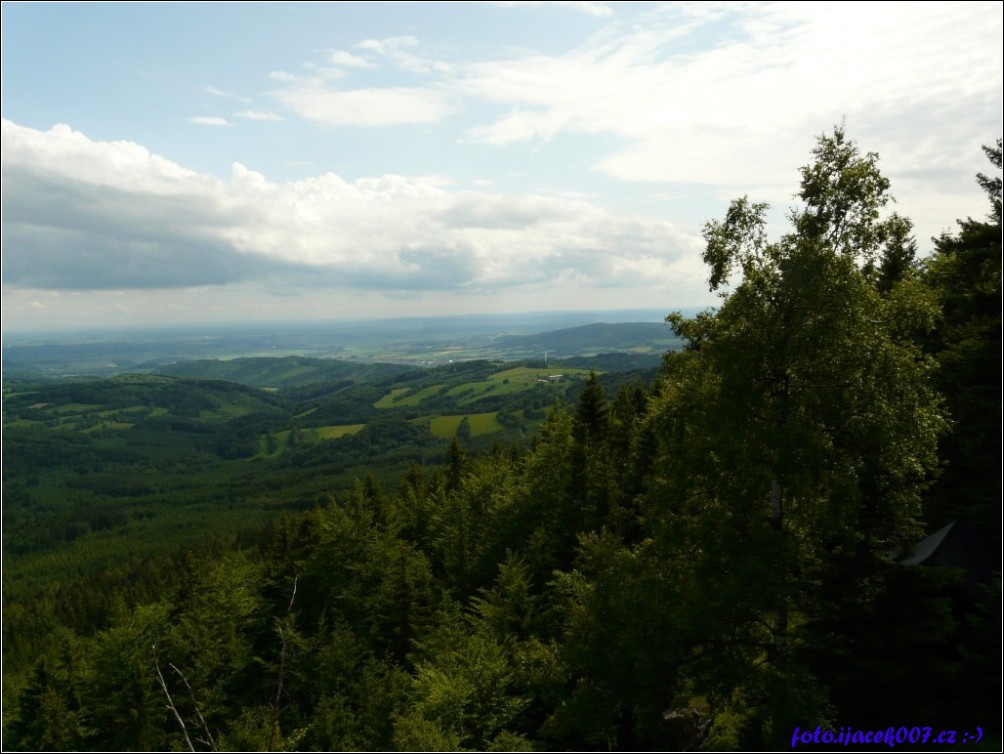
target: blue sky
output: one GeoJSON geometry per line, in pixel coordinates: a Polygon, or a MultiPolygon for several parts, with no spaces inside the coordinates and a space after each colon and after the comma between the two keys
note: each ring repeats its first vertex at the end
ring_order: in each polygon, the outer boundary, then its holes
{"type": "Polygon", "coordinates": [[[333,319],[533,310],[664,308],[709,304],[700,230],[741,194],[774,205],[778,233],[816,137],[841,122],[864,150],[878,152],[900,212],[913,219],[921,251],[960,217],[983,214],[985,202],[972,176],[986,167],[980,148],[1002,133],[1002,15],[999,3],[511,3],[2,4],[3,324],[6,330],[269,319],[333,319]]]}

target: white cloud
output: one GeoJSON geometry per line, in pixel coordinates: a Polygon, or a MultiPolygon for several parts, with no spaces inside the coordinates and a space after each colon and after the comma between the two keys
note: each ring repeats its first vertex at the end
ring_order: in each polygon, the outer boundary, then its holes
{"type": "MultiPolygon", "coordinates": [[[[271,93],[282,104],[304,118],[326,126],[374,127],[407,124],[436,124],[458,111],[459,94],[448,80],[417,86],[354,87],[334,83],[346,78],[346,69],[359,69],[376,67],[372,60],[344,51],[334,51],[327,56],[327,61],[339,67],[320,67],[309,63],[304,65],[309,74],[299,76],[283,71],[272,71],[268,77],[284,86],[271,93]]],[[[421,56],[411,51],[419,45],[418,39],[409,35],[381,39],[368,39],[357,43],[355,48],[410,74],[452,76],[454,65],[421,56]]]]}
{"type": "Polygon", "coordinates": [[[234,116],[239,118],[257,121],[263,121],[280,122],[284,120],[282,117],[271,111],[265,111],[246,110],[234,113],[234,116]]]}
{"type": "Polygon", "coordinates": [[[213,86],[205,86],[202,90],[217,97],[236,101],[249,104],[253,101],[247,97],[230,93],[213,86]]]}
{"type": "MultiPolygon", "coordinates": [[[[791,173],[792,155],[804,155],[813,135],[847,117],[852,134],[863,141],[875,133],[902,155],[927,151],[917,119],[926,120],[923,112],[954,107],[977,113],[990,104],[983,121],[990,135],[998,125],[1001,82],[1000,67],[985,66],[986,54],[999,49],[1001,14],[988,4],[874,3],[859,12],[842,3],[729,5],[727,15],[717,6],[673,4],[648,15],[630,31],[604,34],[565,55],[538,55],[472,64],[458,83],[470,96],[513,107],[508,114],[470,130],[471,139],[498,145],[552,139],[564,132],[615,134],[629,141],[623,149],[598,160],[597,167],[621,180],[723,183],[763,179],[776,183],[791,173]]],[[[945,143],[949,151],[930,155],[944,165],[961,157],[953,144],[945,143]]],[[[958,133],[949,126],[943,137],[949,143],[958,133]]]]}
{"type": "Polygon", "coordinates": [[[500,7],[522,7],[537,8],[551,6],[567,8],[598,17],[610,17],[614,12],[608,3],[600,2],[565,2],[519,1],[506,1],[502,0],[491,4],[500,7]]]}
{"type": "Polygon", "coordinates": [[[330,87],[326,81],[314,77],[298,79],[290,86],[274,93],[282,104],[303,117],[323,125],[340,126],[386,126],[390,125],[435,123],[445,118],[456,110],[447,91],[433,87],[413,87],[338,89],[330,87]]]}
{"type": "MultiPolygon", "coordinates": [[[[992,139],[999,130],[1002,82],[999,61],[1002,20],[998,5],[987,3],[871,3],[865,9],[842,3],[683,3],[662,4],[628,21],[610,24],[576,48],[557,55],[510,51],[473,61],[437,60],[423,53],[423,44],[412,35],[364,40],[355,46],[370,58],[426,78],[422,86],[356,88],[322,79],[288,77],[275,96],[299,115],[322,124],[363,126],[436,123],[462,112],[469,121],[465,141],[503,147],[554,141],[568,134],[614,137],[623,143],[596,155],[591,166],[615,180],[740,187],[773,202],[788,202],[794,189],[795,167],[804,162],[816,136],[845,119],[851,137],[879,153],[901,199],[940,191],[916,170],[922,166],[953,174],[956,185],[962,185],[980,142],[992,139]]],[[[579,9],[601,14],[604,4],[579,3],[579,9]]],[[[949,211],[965,211],[957,202],[949,211]]]]}
{"type": "Polygon", "coordinates": [[[200,125],[215,126],[230,126],[231,124],[225,117],[217,116],[194,116],[188,119],[189,123],[200,125]]]}
{"type": "Polygon", "coordinates": [[[339,66],[354,68],[372,68],[374,64],[364,58],[345,51],[336,50],[329,55],[329,62],[339,66]]]}
{"type": "Polygon", "coordinates": [[[451,84],[464,94],[464,102],[483,101],[508,108],[502,115],[469,128],[467,139],[500,147],[556,140],[567,134],[604,135],[623,139],[623,146],[596,155],[592,167],[619,181],[717,185],[724,198],[745,191],[779,205],[788,205],[797,186],[796,166],[806,163],[816,136],[846,119],[848,134],[866,149],[879,152],[899,203],[898,210],[914,218],[921,240],[941,230],[945,219],[971,213],[973,156],[999,133],[1002,83],[1000,60],[1002,21],[999,7],[989,3],[872,3],[860,9],[844,3],[772,3],[730,4],[672,3],[645,15],[630,28],[612,26],[564,55],[529,54],[473,63],[461,68],[451,84]]]}
{"type": "MultiPolygon", "coordinates": [[[[879,151],[902,213],[917,221],[920,243],[983,206],[971,174],[986,166],[978,147],[1000,134],[1002,17],[998,3],[784,3],[680,3],[617,6],[616,20],[605,3],[564,4],[597,18],[592,35],[573,48],[493,46],[480,36],[478,48],[404,36],[371,39],[320,55],[299,67],[269,72],[272,101],[265,106],[210,85],[199,89],[220,107],[194,107],[192,112],[236,112],[230,119],[200,114],[191,124],[226,126],[238,118],[272,120],[288,110],[324,126],[419,125],[435,166],[423,169],[451,172],[449,140],[465,140],[454,152],[481,179],[493,163],[545,194],[554,157],[597,172],[584,191],[602,191],[604,179],[652,186],[629,185],[623,193],[651,211],[655,194],[668,194],[693,227],[715,213],[708,196],[724,201],[742,193],[788,205],[815,137],[846,117],[848,134],[865,149],[879,151]],[[478,50],[459,60],[456,49],[478,50]]],[[[595,283],[633,281],[631,290],[689,280],[704,289],[697,241],[667,224],[604,208],[582,198],[502,195],[460,170],[453,177],[473,192],[460,192],[434,179],[393,176],[352,181],[331,174],[280,184],[240,166],[225,180],[198,174],[129,142],[95,142],[63,125],[42,133],[4,121],[4,279],[44,287],[189,285],[277,279],[290,289],[302,283],[411,287],[455,285],[466,291],[548,287],[560,280],[595,292],[595,283]]],[[[388,163],[400,145],[388,134],[388,163]]]]}
{"type": "Polygon", "coordinates": [[[456,66],[451,63],[416,54],[411,51],[419,46],[419,40],[412,36],[398,36],[382,39],[368,39],[358,43],[356,47],[387,59],[403,70],[417,74],[431,74],[436,73],[449,76],[455,72],[456,66]]]}
{"type": "Polygon", "coordinates": [[[417,38],[413,36],[397,36],[386,38],[381,40],[373,39],[367,39],[360,42],[356,45],[357,48],[383,55],[392,55],[398,53],[404,49],[416,47],[419,43],[417,38]]]}
{"type": "Polygon", "coordinates": [[[473,191],[449,192],[438,177],[419,178],[388,175],[349,182],[331,173],[289,183],[276,183],[237,163],[227,181],[195,173],[130,142],[96,142],[64,125],[43,133],[4,120],[4,283],[15,286],[53,290],[186,287],[258,280],[300,289],[329,286],[376,290],[501,291],[564,281],[582,285],[651,287],[654,281],[699,280],[698,241],[663,221],[623,214],[582,200],[536,196],[517,197],[473,191]]]}

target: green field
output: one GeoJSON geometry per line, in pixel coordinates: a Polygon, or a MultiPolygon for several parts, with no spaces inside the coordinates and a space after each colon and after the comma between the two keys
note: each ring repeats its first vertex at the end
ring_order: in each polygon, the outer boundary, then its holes
{"type": "Polygon", "coordinates": [[[126,430],[131,429],[134,425],[128,422],[104,421],[81,431],[87,433],[92,433],[107,430],[126,430]]]}
{"type": "MultiPolygon", "coordinates": [[[[63,404],[42,409],[50,422],[59,422],[51,425],[52,429],[92,432],[104,429],[130,429],[135,422],[120,420],[127,417],[132,419],[148,416],[154,417],[168,415],[168,409],[159,407],[150,409],[144,406],[130,406],[122,408],[108,408],[95,404],[63,404]]],[[[45,420],[29,420],[21,419],[6,422],[5,426],[15,427],[38,426],[45,424],[45,420]]]]}
{"type": "Polygon", "coordinates": [[[4,422],[4,428],[23,428],[40,426],[44,423],[36,420],[22,419],[15,419],[4,422]]]}
{"type": "Polygon", "coordinates": [[[442,382],[419,389],[404,387],[393,388],[372,405],[378,409],[388,409],[419,406],[428,399],[439,397],[453,399],[457,405],[467,405],[488,397],[504,396],[542,387],[558,387],[562,392],[570,380],[585,379],[591,370],[569,367],[557,366],[551,369],[530,367],[516,367],[486,375],[483,379],[464,382],[450,386],[442,382]]]}
{"type": "Polygon", "coordinates": [[[373,407],[380,409],[386,409],[393,408],[399,405],[398,401],[404,397],[411,390],[408,386],[403,388],[397,388],[392,390],[375,403],[373,407]]]}
{"type": "Polygon", "coordinates": [[[533,366],[517,366],[485,375],[485,380],[477,380],[450,387],[442,383],[418,390],[411,388],[394,388],[372,406],[377,409],[390,409],[413,408],[420,406],[428,399],[440,397],[451,399],[459,406],[465,406],[487,398],[507,396],[538,388],[556,388],[562,392],[570,381],[586,379],[590,371],[572,366],[555,366],[550,369],[533,366]]]}
{"type": "Polygon", "coordinates": [[[364,428],[366,424],[353,424],[349,425],[341,425],[318,427],[303,431],[307,433],[312,433],[320,440],[324,440],[337,439],[342,437],[356,434],[364,428]]]}
{"type": "Polygon", "coordinates": [[[430,430],[434,437],[449,438],[454,436],[465,418],[468,420],[472,436],[479,436],[503,430],[503,426],[497,420],[498,411],[486,413],[463,415],[448,415],[435,417],[429,420],[430,430]]]}
{"type": "Polygon", "coordinates": [[[436,384],[411,393],[412,388],[398,388],[391,391],[374,404],[374,408],[383,409],[418,406],[424,400],[440,393],[447,386],[444,384],[436,384]]]}
{"type": "Polygon", "coordinates": [[[105,407],[101,404],[66,403],[56,407],[51,407],[52,410],[60,414],[82,414],[94,412],[105,407]]]}
{"type": "MultiPolygon", "coordinates": [[[[565,377],[585,378],[590,374],[590,370],[571,367],[558,366],[550,370],[531,367],[516,367],[492,374],[489,379],[495,381],[503,381],[507,379],[511,381],[536,383],[540,379],[546,379],[551,376],[559,374],[565,377]]],[[[602,374],[598,370],[596,374],[602,374]]]]}
{"type": "Polygon", "coordinates": [[[588,376],[590,370],[572,368],[550,371],[545,369],[526,367],[517,367],[492,374],[486,380],[464,383],[448,390],[445,395],[455,399],[459,405],[466,405],[488,397],[508,395],[541,387],[558,387],[563,389],[571,379],[581,379],[588,376]]]}
{"type": "Polygon", "coordinates": [[[448,397],[457,399],[458,404],[466,404],[491,395],[506,394],[522,391],[525,387],[515,383],[507,384],[490,380],[471,382],[458,385],[445,392],[448,397]]]}
{"type": "MultiPolygon", "coordinates": [[[[296,430],[296,440],[291,444],[312,444],[326,440],[332,440],[356,434],[364,428],[366,424],[351,424],[347,425],[335,425],[298,429],[296,430]]],[[[288,450],[291,446],[290,439],[293,435],[294,430],[288,429],[273,433],[273,448],[270,453],[268,434],[259,435],[259,456],[278,455],[288,450]]]]}
{"type": "Polygon", "coordinates": [[[400,406],[417,406],[424,400],[429,397],[439,394],[446,386],[445,384],[436,384],[418,391],[399,400],[395,405],[400,406]]]}

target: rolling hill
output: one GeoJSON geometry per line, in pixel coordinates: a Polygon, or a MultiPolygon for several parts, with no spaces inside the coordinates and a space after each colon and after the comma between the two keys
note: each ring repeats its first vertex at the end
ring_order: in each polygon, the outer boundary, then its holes
{"type": "Polygon", "coordinates": [[[342,382],[354,384],[413,371],[414,367],[383,363],[367,363],[336,359],[325,359],[293,356],[283,358],[253,357],[218,360],[203,359],[179,362],[159,367],[154,371],[158,374],[204,380],[223,380],[261,388],[297,388],[324,382],[342,382]]]}
{"type": "Polygon", "coordinates": [[[512,352],[524,352],[538,356],[547,350],[552,357],[562,357],[588,355],[617,351],[636,353],[661,353],[679,347],[681,342],[672,332],[668,324],[661,323],[639,322],[635,323],[597,323],[528,335],[514,335],[500,336],[495,342],[497,347],[512,352]]]}

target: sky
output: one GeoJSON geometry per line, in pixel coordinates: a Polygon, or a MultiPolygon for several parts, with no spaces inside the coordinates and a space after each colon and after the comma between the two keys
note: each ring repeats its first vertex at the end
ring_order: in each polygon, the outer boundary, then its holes
{"type": "Polygon", "coordinates": [[[2,322],[6,331],[269,320],[334,320],[472,313],[711,306],[701,229],[740,196],[771,203],[772,230],[780,235],[816,138],[840,124],[863,151],[878,153],[900,213],[912,219],[922,254],[961,217],[984,217],[988,206],[973,176],[990,168],[980,148],[995,141],[1002,131],[1002,12],[1000,2],[614,3],[601,2],[133,4],[2,3],[2,322]]]}

